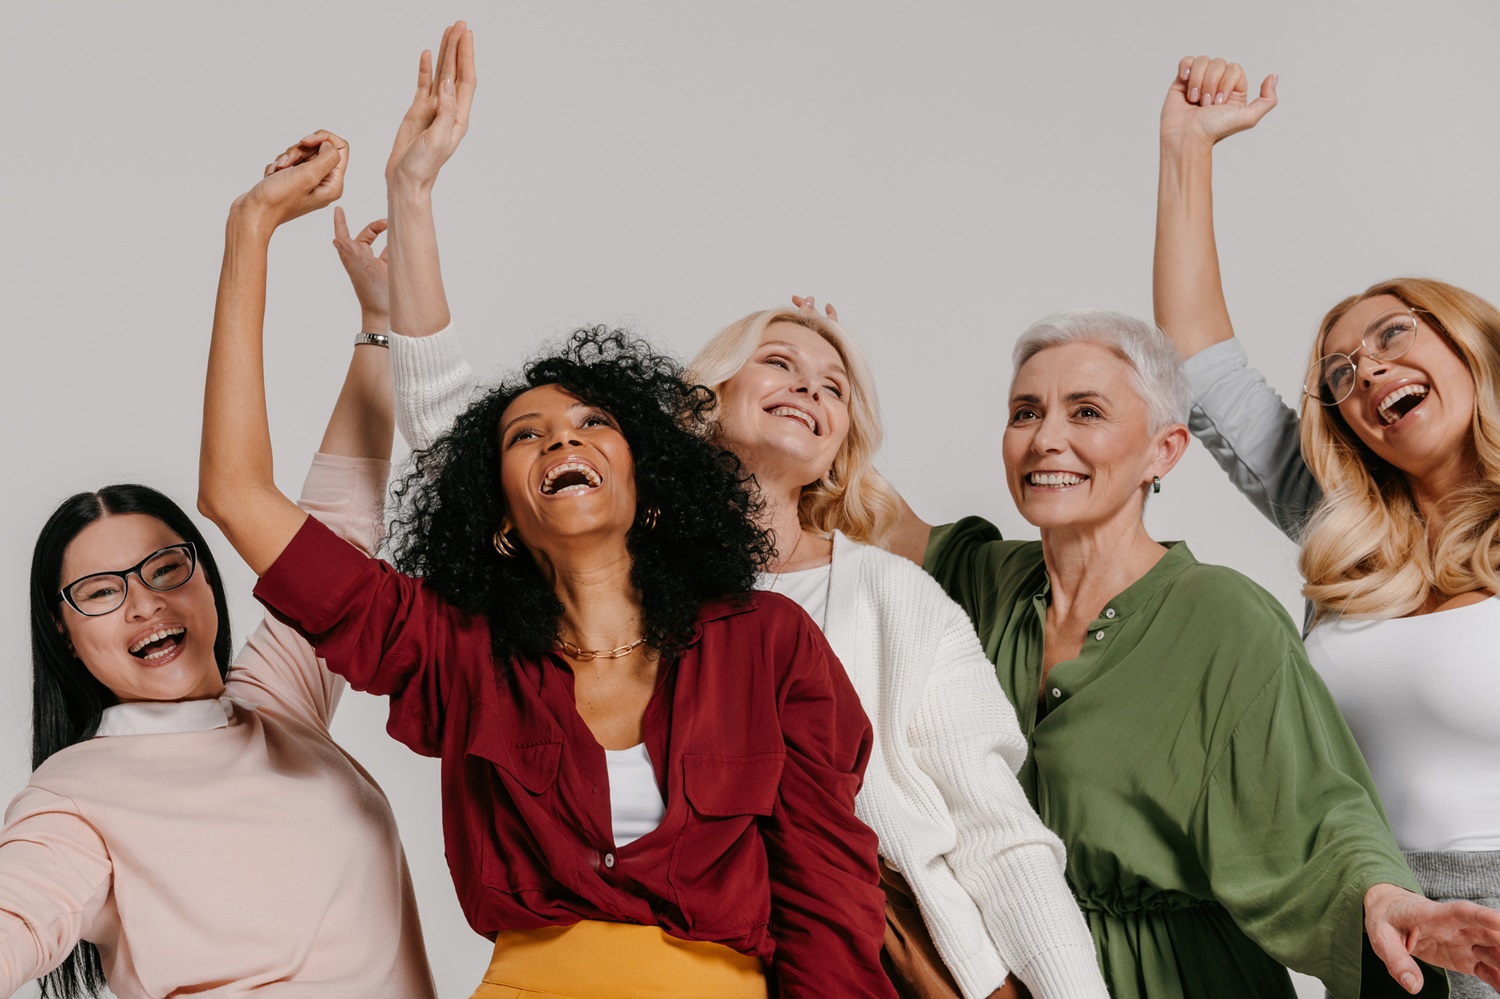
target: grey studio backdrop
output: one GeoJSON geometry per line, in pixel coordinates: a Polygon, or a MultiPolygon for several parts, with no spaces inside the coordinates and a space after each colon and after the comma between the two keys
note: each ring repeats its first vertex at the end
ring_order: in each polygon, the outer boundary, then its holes
{"type": "MultiPolygon", "coordinates": [[[[202,380],[226,208],[282,147],[319,126],[343,132],[354,151],[344,204],[354,228],[383,213],[382,163],[411,91],[418,50],[436,44],[443,23],[464,15],[475,27],[481,83],[469,136],[438,184],[437,207],[450,300],[469,355],[482,372],[504,368],[577,323],[625,322],[686,357],[726,322],[799,292],[834,302],[871,356],[889,428],[880,466],[930,521],[984,512],[1011,537],[1036,536],[1012,511],[998,459],[1010,345],[1024,325],[1057,307],[1104,306],[1149,316],[1158,107],[1180,54],[1228,53],[1254,76],[1280,72],[1282,105],[1255,131],[1220,148],[1218,209],[1228,298],[1253,359],[1285,394],[1295,391],[1316,319],[1337,299],[1391,274],[1437,275],[1496,299],[1496,34],[1500,9],[1492,3],[1081,4],[1077,3],[469,3],[46,4],[10,0],[0,13],[0,51],[7,76],[0,214],[5,506],[0,602],[0,798],[19,790],[30,772],[26,582],[32,542],[46,514],[65,494],[115,481],[146,481],[193,505],[202,380]]],[[[330,211],[289,224],[272,245],[266,363],[279,483],[295,494],[340,382],[360,316],[331,246],[330,211]]],[[[436,762],[418,758],[383,734],[384,702],[346,694],[334,734],[381,782],[399,817],[441,995],[467,996],[490,948],[463,923],[442,858],[436,762]]],[[[1300,615],[1294,550],[1242,500],[1196,443],[1147,511],[1155,537],[1189,539],[1198,557],[1246,571],[1300,615]]],[[[250,573],[205,523],[227,572],[237,638],[258,620],[250,573]]]]}

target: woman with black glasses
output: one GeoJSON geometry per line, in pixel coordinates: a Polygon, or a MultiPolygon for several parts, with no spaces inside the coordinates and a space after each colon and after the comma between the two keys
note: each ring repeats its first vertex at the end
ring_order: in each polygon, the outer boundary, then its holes
{"type": "MultiPolygon", "coordinates": [[[[1219,140],[1254,126],[1277,103],[1273,76],[1251,102],[1240,65],[1201,57],[1182,60],[1162,112],[1155,292],[1156,318],[1186,360],[1194,404],[1190,426],[1255,506],[1301,546],[1300,564],[1312,613],[1306,644],[1309,659],[1325,681],[1370,766],[1398,843],[1428,897],[1500,906],[1500,672],[1495,669],[1494,637],[1500,628],[1500,315],[1494,306],[1470,292],[1438,281],[1406,278],[1381,282],[1336,304],[1318,326],[1298,416],[1248,364],[1230,322],[1219,274],[1212,217],[1212,149],[1219,140]]],[[[1476,953],[1471,975],[1453,974],[1454,996],[1495,998],[1500,981],[1500,953],[1476,953]]],[[[1399,941],[1371,938],[1377,952],[1394,953],[1399,941]]]]}
{"type": "MultiPolygon", "coordinates": [[[[47,996],[100,996],[105,983],[121,999],[170,995],[430,998],[435,996],[396,820],[380,788],[331,738],[328,727],[343,685],[292,630],[267,617],[232,661],[227,603],[219,570],[197,526],[170,498],[143,485],[116,485],[71,496],[49,517],[36,544],[30,583],[33,707],[33,778],[9,805],[0,834],[0,995],[9,996],[31,978],[42,977],[47,996]]],[[[359,346],[300,503],[363,550],[378,546],[392,432],[387,351],[378,346],[359,346]]],[[[295,151],[329,171],[341,168],[342,148],[320,143],[295,151]]]]}

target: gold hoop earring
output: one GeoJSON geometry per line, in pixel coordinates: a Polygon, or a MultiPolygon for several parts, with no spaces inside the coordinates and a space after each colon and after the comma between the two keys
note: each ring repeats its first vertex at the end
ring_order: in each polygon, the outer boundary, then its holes
{"type": "Polygon", "coordinates": [[[1161,480],[1160,476],[1153,476],[1152,485],[1152,490],[1153,494],[1159,494],[1161,491],[1161,480]]]}
{"type": "Polygon", "coordinates": [[[507,529],[503,526],[494,533],[492,539],[493,547],[501,557],[512,558],[518,554],[517,548],[507,535],[507,529]]]}
{"type": "Polygon", "coordinates": [[[644,530],[650,532],[656,528],[661,511],[660,508],[653,504],[645,507],[641,512],[638,518],[638,521],[644,530]]]}

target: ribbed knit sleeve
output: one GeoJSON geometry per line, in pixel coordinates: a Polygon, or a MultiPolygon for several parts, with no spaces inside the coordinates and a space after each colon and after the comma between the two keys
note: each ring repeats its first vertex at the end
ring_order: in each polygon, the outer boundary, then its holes
{"type": "Polygon", "coordinates": [[[409,448],[415,452],[429,448],[433,441],[450,427],[464,410],[473,396],[477,383],[473,370],[464,358],[457,334],[451,325],[431,336],[415,337],[392,334],[391,345],[397,426],[409,448]]]}

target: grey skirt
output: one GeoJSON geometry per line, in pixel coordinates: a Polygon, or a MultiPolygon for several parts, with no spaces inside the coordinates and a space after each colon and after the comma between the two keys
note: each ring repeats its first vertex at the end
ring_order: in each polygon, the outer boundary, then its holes
{"type": "MultiPolygon", "coordinates": [[[[1500,851],[1445,851],[1441,852],[1409,851],[1404,855],[1427,897],[1437,901],[1468,900],[1500,911],[1500,851]]],[[[1451,999],[1497,999],[1500,994],[1478,979],[1471,976],[1449,972],[1451,999]]]]}

